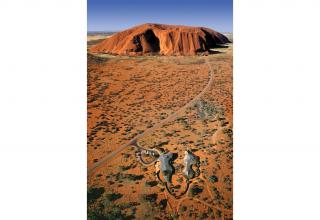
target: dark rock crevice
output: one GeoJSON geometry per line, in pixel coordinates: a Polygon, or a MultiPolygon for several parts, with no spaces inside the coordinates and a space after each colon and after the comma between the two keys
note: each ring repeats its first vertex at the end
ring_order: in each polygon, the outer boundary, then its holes
{"type": "Polygon", "coordinates": [[[136,46],[134,52],[153,53],[159,53],[160,51],[160,42],[158,38],[151,29],[147,29],[143,34],[135,36],[133,39],[133,42],[136,46]]]}

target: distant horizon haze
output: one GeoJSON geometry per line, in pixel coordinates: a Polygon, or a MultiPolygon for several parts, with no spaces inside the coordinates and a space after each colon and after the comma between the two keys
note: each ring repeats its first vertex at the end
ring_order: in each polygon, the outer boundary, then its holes
{"type": "MultiPolygon", "coordinates": [[[[141,25],[143,24],[137,24],[139,25],[134,25],[125,29],[119,30],[87,30],[87,33],[97,33],[101,32],[102,33],[106,33],[110,32],[111,33],[115,33],[123,31],[127,29],[132,28],[135,26],[141,25]]],[[[223,33],[233,33],[233,31],[221,31],[214,29],[216,31],[223,33]]],[[[168,24],[171,25],[182,25],[180,24],[168,24]]],[[[207,26],[202,26],[205,27],[207,26]]],[[[149,21],[148,23],[150,23],[149,21]]],[[[190,26],[192,26],[191,24],[190,26]]]]}

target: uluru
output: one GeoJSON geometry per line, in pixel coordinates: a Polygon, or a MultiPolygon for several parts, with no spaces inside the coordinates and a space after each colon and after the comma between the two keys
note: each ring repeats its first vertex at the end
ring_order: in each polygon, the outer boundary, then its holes
{"type": "Polygon", "coordinates": [[[229,39],[222,34],[214,30],[204,27],[197,27],[178,25],[170,25],[146,23],[117,33],[90,48],[89,52],[96,53],[104,53],[116,55],[127,55],[131,56],[144,55],[172,55],[176,56],[183,55],[193,55],[210,53],[210,49],[214,48],[222,44],[230,43],[229,39]]]}

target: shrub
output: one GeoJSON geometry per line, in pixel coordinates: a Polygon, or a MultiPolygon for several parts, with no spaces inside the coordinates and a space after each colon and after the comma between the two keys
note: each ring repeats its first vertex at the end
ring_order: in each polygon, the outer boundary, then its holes
{"type": "Polygon", "coordinates": [[[101,197],[101,196],[105,191],[106,190],[102,187],[98,187],[100,188],[89,188],[89,190],[87,192],[87,201],[88,203],[92,203],[96,200],[101,197]]]}
{"type": "Polygon", "coordinates": [[[157,198],[157,194],[153,193],[154,194],[145,195],[144,198],[146,201],[152,202],[156,202],[157,198]]]}
{"type": "Polygon", "coordinates": [[[162,199],[159,204],[161,209],[165,209],[167,205],[167,199],[162,199]]]}
{"type": "Polygon", "coordinates": [[[158,183],[158,181],[148,181],[150,182],[146,182],[145,185],[151,187],[156,186],[158,183]]]}
{"type": "Polygon", "coordinates": [[[107,194],[106,197],[109,201],[114,201],[121,198],[123,195],[119,193],[110,193],[112,194],[107,194]]]}
{"type": "Polygon", "coordinates": [[[218,182],[218,177],[214,175],[212,175],[209,179],[210,182],[213,183],[218,182]]]}
{"type": "Polygon", "coordinates": [[[193,186],[190,190],[192,196],[196,196],[197,195],[203,191],[203,188],[198,187],[200,186],[194,185],[196,186],[193,186]]]}

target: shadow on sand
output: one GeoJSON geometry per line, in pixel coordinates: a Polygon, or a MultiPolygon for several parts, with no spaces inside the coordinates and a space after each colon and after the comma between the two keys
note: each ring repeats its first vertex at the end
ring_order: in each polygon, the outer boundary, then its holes
{"type": "Polygon", "coordinates": [[[218,44],[213,48],[229,48],[229,46],[224,44],[218,44]]]}
{"type": "Polygon", "coordinates": [[[209,51],[209,55],[214,54],[221,54],[226,52],[217,51],[210,49],[209,51]]]}

